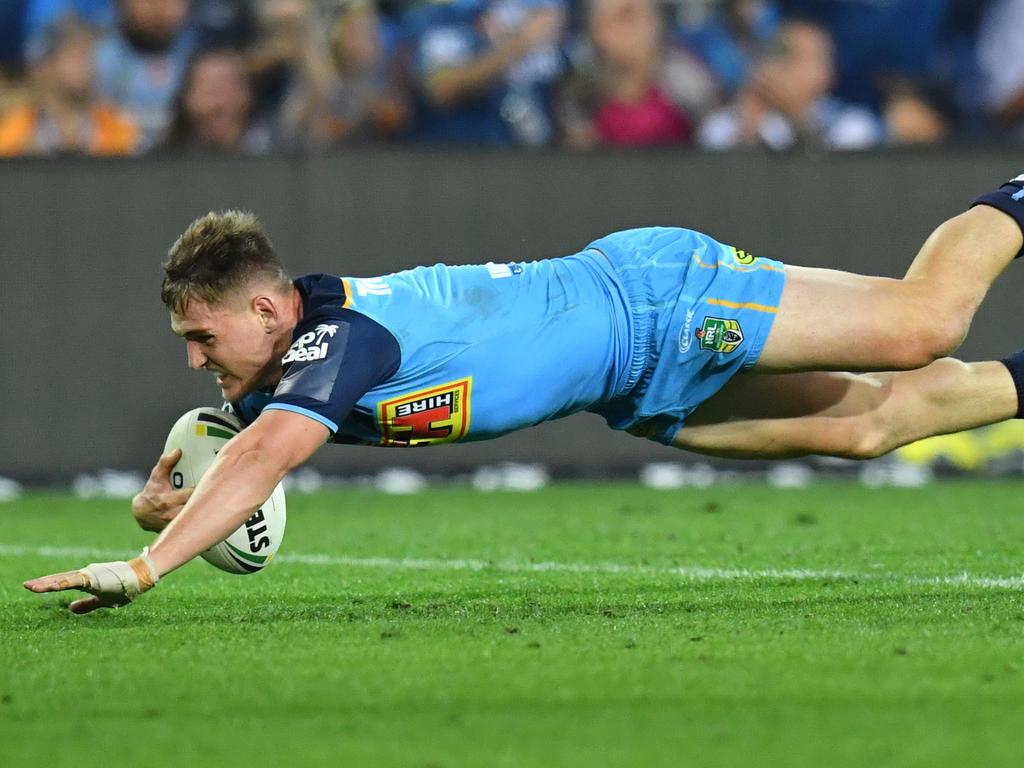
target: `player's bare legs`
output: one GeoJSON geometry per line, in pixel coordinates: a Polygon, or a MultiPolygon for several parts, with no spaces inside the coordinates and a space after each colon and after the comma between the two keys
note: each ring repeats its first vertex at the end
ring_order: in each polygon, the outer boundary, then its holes
{"type": "Polygon", "coordinates": [[[868,459],[927,436],[958,431],[1013,418],[1018,412],[1018,393],[1008,368],[1001,362],[966,363],[946,357],[918,370],[861,374],[822,372],[779,374],[750,374],[737,376],[692,414],[674,441],[674,446],[701,453],[732,458],[774,458],[816,454],[868,459]]]}
{"type": "Polygon", "coordinates": [[[1022,229],[1010,215],[981,204],[940,225],[926,241],[902,280],[872,277],[832,270],[788,266],[786,284],[776,319],[755,370],[768,371],[829,370],[902,370],[920,367],[952,353],[963,340],[975,312],[995,279],[1022,249],[1022,229]]]}

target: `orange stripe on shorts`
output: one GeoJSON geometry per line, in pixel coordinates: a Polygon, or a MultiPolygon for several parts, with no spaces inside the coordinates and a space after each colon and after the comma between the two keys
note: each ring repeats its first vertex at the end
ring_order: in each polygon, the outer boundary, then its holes
{"type": "Polygon", "coordinates": [[[706,300],[707,304],[725,307],[735,309],[746,309],[773,314],[777,313],[779,307],[774,307],[756,303],[743,303],[711,298],[706,300]]]}

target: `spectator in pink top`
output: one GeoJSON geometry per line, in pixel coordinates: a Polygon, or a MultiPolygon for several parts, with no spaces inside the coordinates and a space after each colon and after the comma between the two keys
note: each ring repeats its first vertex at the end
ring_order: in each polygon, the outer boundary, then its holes
{"type": "Polygon", "coordinates": [[[713,80],[705,69],[685,52],[666,45],[663,38],[663,26],[654,0],[592,0],[589,7],[588,29],[591,61],[564,89],[560,112],[567,145],[579,148],[594,146],[644,146],[687,143],[692,138],[693,128],[688,107],[698,108],[714,99],[713,80]]]}
{"type": "Polygon", "coordinates": [[[692,134],[692,125],[679,109],[671,103],[656,85],[652,85],[639,100],[631,101],[610,98],[599,108],[595,123],[597,137],[604,144],[622,146],[637,146],[686,142],[692,134]]]}

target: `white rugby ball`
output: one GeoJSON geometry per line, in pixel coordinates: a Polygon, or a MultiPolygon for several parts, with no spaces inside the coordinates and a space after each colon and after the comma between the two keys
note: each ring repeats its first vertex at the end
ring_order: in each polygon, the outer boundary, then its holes
{"type": "MultiPolygon", "coordinates": [[[[286,502],[282,485],[278,484],[269,499],[240,527],[227,538],[201,554],[205,560],[223,571],[238,574],[248,574],[258,572],[268,565],[280,547],[286,525],[286,502]]],[[[172,428],[165,443],[164,453],[180,447],[183,455],[171,470],[171,485],[176,488],[195,487],[226,443],[243,429],[242,423],[232,414],[210,407],[202,407],[190,411],[181,416],[172,428]]]]}

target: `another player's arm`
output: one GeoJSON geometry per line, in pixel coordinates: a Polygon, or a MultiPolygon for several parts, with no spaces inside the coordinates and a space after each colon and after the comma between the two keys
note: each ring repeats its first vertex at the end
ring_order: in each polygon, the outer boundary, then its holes
{"type": "Polygon", "coordinates": [[[226,444],[209,470],[202,478],[180,514],[163,531],[149,551],[149,556],[160,577],[174,570],[229,535],[247,520],[270,496],[276,486],[290,470],[304,463],[330,436],[326,426],[303,415],[281,410],[267,410],[237,436],[226,444]]]}
{"type": "Polygon", "coordinates": [[[551,7],[534,10],[521,28],[511,35],[497,42],[494,47],[469,61],[438,68],[427,76],[424,84],[427,97],[437,106],[450,107],[478,95],[489,88],[506,73],[508,69],[536,47],[556,40],[564,28],[565,14],[560,8],[551,7]]]}

